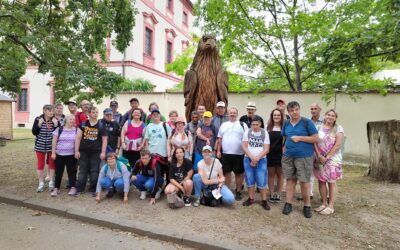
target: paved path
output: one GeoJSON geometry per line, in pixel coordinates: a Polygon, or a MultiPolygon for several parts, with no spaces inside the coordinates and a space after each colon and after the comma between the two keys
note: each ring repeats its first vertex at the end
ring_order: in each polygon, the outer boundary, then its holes
{"type": "Polygon", "coordinates": [[[179,245],[148,238],[125,232],[117,231],[92,225],[69,219],[20,207],[12,206],[0,203],[0,249],[38,249],[42,250],[65,249],[127,249],[190,249],[179,245]]]}

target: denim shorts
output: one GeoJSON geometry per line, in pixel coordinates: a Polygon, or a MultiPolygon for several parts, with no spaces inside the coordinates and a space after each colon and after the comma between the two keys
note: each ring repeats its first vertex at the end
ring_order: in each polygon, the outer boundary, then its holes
{"type": "Polygon", "coordinates": [[[256,184],[259,189],[263,189],[267,188],[268,180],[267,162],[266,158],[263,158],[259,160],[257,166],[253,167],[250,165],[251,161],[249,157],[244,157],[244,161],[245,175],[246,182],[248,187],[252,187],[256,184]]]}

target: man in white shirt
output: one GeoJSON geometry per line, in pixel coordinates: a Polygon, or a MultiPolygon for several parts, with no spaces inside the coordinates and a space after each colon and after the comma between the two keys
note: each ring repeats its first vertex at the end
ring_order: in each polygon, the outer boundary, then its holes
{"type": "Polygon", "coordinates": [[[238,113],[238,109],[233,107],[229,109],[229,120],[223,123],[220,128],[218,134],[218,141],[216,150],[217,152],[217,158],[220,158],[222,163],[225,180],[226,185],[229,187],[231,180],[231,174],[233,170],[235,177],[236,187],[236,191],[235,200],[241,200],[242,198],[241,189],[242,191],[244,167],[243,163],[244,153],[242,147],[241,148],[243,135],[248,129],[246,124],[237,120],[238,113]]]}

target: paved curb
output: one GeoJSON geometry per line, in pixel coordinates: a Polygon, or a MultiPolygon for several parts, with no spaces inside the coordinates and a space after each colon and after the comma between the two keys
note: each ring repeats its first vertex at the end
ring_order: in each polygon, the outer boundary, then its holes
{"type": "Polygon", "coordinates": [[[194,235],[184,234],[171,231],[171,228],[167,228],[138,221],[128,221],[114,218],[114,217],[102,215],[96,215],[74,208],[68,208],[31,198],[16,195],[12,195],[4,193],[0,193],[0,202],[16,206],[25,207],[32,209],[38,210],[59,216],[65,217],[100,226],[135,233],[135,234],[159,240],[176,243],[190,247],[201,249],[219,250],[232,249],[249,249],[247,247],[236,245],[231,242],[224,240],[216,240],[194,235]]]}

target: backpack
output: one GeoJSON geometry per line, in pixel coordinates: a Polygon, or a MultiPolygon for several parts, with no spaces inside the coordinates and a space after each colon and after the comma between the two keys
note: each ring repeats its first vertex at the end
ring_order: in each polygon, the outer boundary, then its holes
{"type": "MultiPolygon", "coordinates": [[[[301,119],[303,122],[304,127],[307,132],[308,135],[311,135],[309,131],[307,120],[307,118],[303,117],[301,117],[301,119]]],[[[286,120],[283,125],[283,130],[286,130],[286,128],[288,125],[290,121],[291,120],[286,120]]]]}
{"type": "MultiPolygon", "coordinates": [[[[157,162],[160,166],[160,167],[165,166],[168,164],[167,160],[162,156],[158,154],[154,153],[155,154],[151,154],[151,168],[153,171],[157,162]]],[[[141,169],[143,169],[143,163],[142,163],[139,158],[138,162],[140,170],[141,169]]]]}
{"type": "MultiPolygon", "coordinates": [[[[121,164],[122,163],[126,166],[128,171],[131,172],[131,167],[129,163],[128,159],[124,158],[126,157],[120,156],[117,161],[117,170],[121,173],[122,173],[121,164]]],[[[106,175],[107,172],[109,168],[109,166],[107,163],[104,169],[104,174],[106,175]]]]}

